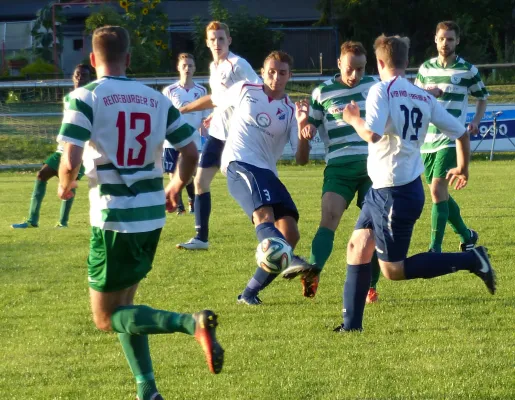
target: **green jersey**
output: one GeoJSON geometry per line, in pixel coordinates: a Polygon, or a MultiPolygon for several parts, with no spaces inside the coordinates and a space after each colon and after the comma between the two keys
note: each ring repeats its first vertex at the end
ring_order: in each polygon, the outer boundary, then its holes
{"type": "Polygon", "coordinates": [[[342,119],[342,112],[345,106],[353,100],[359,105],[361,116],[365,117],[365,103],[368,92],[373,85],[379,81],[375,77],[364,76],[356,87],[351,87],[339,82],[339,74],[334,77],[324,82],[313,91],[311,99],[309,122],[315,126],[325,146],[325,160],[327,164],[342,164],[359,160],[366,160],[368,153],[368,144],[360,138],[352,126],[345,123],[342,119]]]}
{"type": "MultiPolygon", "coordinates": [[[[476,67],[457,56],[454,64],[444,67],[438,62],[438,58],[433,58],[425,62],[419,69],[415,83],[418,86],[424,89],[438,88],[443,91],[443,95],[437,99],[440,104],[446,108],[449,113],[459,119],[462,124],[465,125],[468,103],[468,98],[469,94],[484,101],[489,95],[476,67]]],[[[455,142],[446,137],[432,124],[430,123],[424,143],[421,149],[421,153],[431,153],[447,147],[455,147],[455,142]]]]}

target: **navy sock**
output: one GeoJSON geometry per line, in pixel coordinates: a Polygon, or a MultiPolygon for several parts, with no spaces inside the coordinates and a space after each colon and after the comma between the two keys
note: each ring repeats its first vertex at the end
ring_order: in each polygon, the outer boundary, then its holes
{"type": "Polygon", "coordinates": [[[371,263],[356,265],[347,265],[347,269],[343,295],[343,303],[344,309],[343,313],[344,329],[347,330],[362,330],[363,317],[366,301],[367,294],[370,286],[371,278],[371,263]]]}
{"type": "Polygon", "coordinates": [[[404,261],[404,271],[405,279],[412,279],[421,278],[428,279],[452,273],[461,270],[470,270],[474,269],[478,261],[473,251],[468,252],[452,253],[432,253],[434,252],[421,253],[408,258],[404,261]]]}
{"type": "Polygon", "coordinates": [[[194,210],[195,208],[195,219],[196,239],[206,242],[208,241],[209,229],[209,221],[211,209],[211,197],[210,192],[195,195],[194,210]]]}
{"type": "Polygon", "coordinates": [[[285,240],[285,239],[281,232],[275,227],[274,223],[268,222],[270,223],[262,223],[256,226],[255,228],[257,237],[259,242],[263,241],[264,239],[274,237],[278,237],[285,240]]]}
{"type": "MultiPolygon", "coordinates": [[[[271,274],[262,269],[258,267],[255,272],[254,276],[250,280],[247,285],[243,293],[243,296],[248,298],[256,295],[262,290],[270,284],[278,275],[276,274],[271,274]]],[[[284,237],[281,232],[277,229],[273,223],[262,223],[256,226],[256,235],[259,241],[260,242],[267,238],[274,237],[278,237],[284,239],[284,237]]]]}
{"type": "Polygon", "coordinates": [[[255,272],[254,276],[250,280],[247,285],[243,293],[244,297],[248,298],[256,296],[259,292],[268,286],[279,274],[271,274],[262,269],[258,267],[255,272]]]}
{"type": "Polygon", "coordinates": [[[186,184],[186,189],[188,197],[189,202],[193,202],[195,198],[195,196],[194,183],[192,182],[187,185],[186,184]]]}

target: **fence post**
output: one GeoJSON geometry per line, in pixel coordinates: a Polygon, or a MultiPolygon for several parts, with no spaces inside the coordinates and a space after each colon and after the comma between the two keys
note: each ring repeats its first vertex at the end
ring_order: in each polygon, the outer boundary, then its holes
{"type": "Polygon", "coordinates": [[[323,75],[323,53],[320,53],[319,56],[320,73],[320,75],[323,75]]]}

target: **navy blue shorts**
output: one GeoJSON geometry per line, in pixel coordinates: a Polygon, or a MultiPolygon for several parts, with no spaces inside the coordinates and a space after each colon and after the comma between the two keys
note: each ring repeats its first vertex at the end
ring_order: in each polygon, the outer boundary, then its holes
{"type": "Polygon", "coordinates": [[[163,155],[163,168],[165,172],[170,173],[174,173],[177,165],[177,161],[180,153],[176,150],[173,148],[164,148],[163,155]]]}
{"type": "Polygon", "coordinates": [[[271,170],[259,168],[249,164],[237,161],[232,161],[227,168],[227,179],[229,191],[233,198],[238,202],[245,212],[251,219],[254,211],[264,206],[269,206],[273,208],[274,216],[276,220],[286,216],[292,216],[298,223],[299,215],[296,206],[286,188],[275,174],[271,170]]]}
{"type": "Polygon", "coordinates": [[[363,207],[356,224],[355,229],[372,229],[374,233],[376,250],[379,259],[388,262],[395,262],[404,260],[407,255],[415,223],[419,218],[422,212],[424,204],[424,191],[420,177],[406,185],[395,187],[376,189],[371,188],[366,195],[363,207]]]}
{"type": "Polygon", "coordinates": [[[199,165],[202,168],[207,168],[215,166],[220,168],[221,164],[221,158],[225,143],[225,141],[209,136],[203,146],[202,151],[200,156],[199,165]]]}

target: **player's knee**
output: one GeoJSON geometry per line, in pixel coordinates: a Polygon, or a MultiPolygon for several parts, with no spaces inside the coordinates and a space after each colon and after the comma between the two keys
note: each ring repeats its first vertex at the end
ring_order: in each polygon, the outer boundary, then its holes
{"type": "Polygon", "coordinates": [[[194,181],[195,193],[200,194],[204,193],[209,192],[211,180],[210,179],[206,179],[202,174],[198,174],[200,175],[195,176],[194,181]]]}
{"type": "Polygon", "coordinates": [[[341,218],[341,214],[339,214],[331,210],[323,210],[322,215],[321,221],[320,225],[324,227],[332,230],[336,230],[339,224],[341,218]]]}
{"type": "Polygon", "coordinates": [[[383,275],[386,279],[395,281],[398,280],[402,280],[404,279],[404,275],[401,268],[400,268],[395,265],[388,263],[380,263],[381,271],[383,275]]]}
{"type": "Polygon", "coordinates": [[[110,317],[108,317],[104,315],[93,315],[93,321],[97,329],[108,332],[112,330],[111,321],[110,317]]]}

